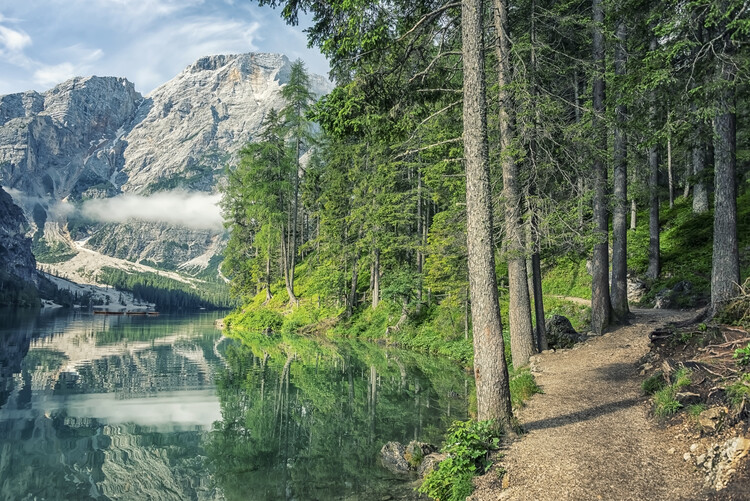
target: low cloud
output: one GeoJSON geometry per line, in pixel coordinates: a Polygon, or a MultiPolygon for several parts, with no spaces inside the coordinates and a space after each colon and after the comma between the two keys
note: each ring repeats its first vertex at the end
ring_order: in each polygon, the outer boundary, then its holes
{"type": "Polygon", "coordinates": [[[179,190],[168,192],[161,192],[148,196],[132,194],[124,194],[112,198],[87,200],[82,206],[80,211],[83,216],[94,221],[110,223],[122,223],[134,220],[157,223],[164,223],[183,226],[193,229],[222,230],[223,226],[223,219],[218,204],[222,195],[197,192],[188,192],[179,190]]]}

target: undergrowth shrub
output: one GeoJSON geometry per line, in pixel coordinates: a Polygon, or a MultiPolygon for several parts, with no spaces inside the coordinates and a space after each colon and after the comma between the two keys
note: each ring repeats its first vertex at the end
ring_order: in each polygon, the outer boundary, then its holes
{"type": "Polygon", "coordinates": [[[439,501],[462,501],[473,492],[472,479],[474,475],[485,473],[491,463],[488,458],[489,452],[498,448],[500,436],[496,431],[492,421],[468,421],[464,422],[456,421],[449,428],[442,451],[449,456],[439,464],[439,468],[428,474],[419,488],[419,492],[439,501]]]}
{"type": "Polygon", "coordinates": [[[682,408],[682,404],[678,401],[676,397],[679,390],[691,384],[691,373],[689,369],[683,367],[675,372],[672,384],[664,387],[654,393],[654,414],[659,417],[667,417],[676,414],[682,408]]]}

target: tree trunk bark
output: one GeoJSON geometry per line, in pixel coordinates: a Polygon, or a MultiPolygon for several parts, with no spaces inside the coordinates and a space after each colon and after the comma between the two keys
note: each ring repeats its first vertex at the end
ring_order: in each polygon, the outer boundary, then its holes
{"type": "Polygon", "coordinates": [[[605,124],[603,120],[605,112],[604,97],[604,75],[605,71],[603,30],[604,14],[601,0],[592,0],[594,28],[593,37],[593,58],[595,75],[593,82],[593,103],[592,130],[595,135],[593,170],[594,193],[593,208],[595,224],[595,242],[593,250],[592,271],[592,330],[600,335],[610,325],[612,312],[609,291],[609,265],[608,244],[609,220],[607,184],[607,168],[603,160],[607,147],[605,124]]]}
{"type": "Polygon", "coordinates": [[[694,140],[694,145],[692,151],[693,174],[694,178],[693,197],[692,209],[694,213],[699,214],[707,212],[709,209],[708,191],[705,180],[706,155],[707,151],[703,137],[704,129],[701,123],[697,127],[698,131],[694,140]]]}
{"type": "Polygon", "coordinates": [[[483,46],[484,42],[482,20],[483,0],[462,0],[462,49],[464,74],[463,89],[463,133],[466,176],[467,242],[474,352],[474,371],[476,386],[478,420],[494,420],[496,426],[510,435],[512,414],[507,366],[504,357],[504,345],[495,271],[489,161],[487,137],[486,97],[483,46]]]}
{"type": "Polygon", "coordinates": [[[520,189],[518,183],[518,166],[511,152],[513,138],[510,123],[511,101],[507,86],[510,82],[510,51],[506,0],[494,0],[494,21],[497,38],[496,52],[498,63],[498,91],[499,111],[498,124],[500,136],[500,155],[502,167],[506,243],[509,281],[509,325],[512,361],[514,368],[525,366],[535,351],[528,284],[521,209],[522,205],[520,189]]]}
{"type": "Polygon", "coordinates": [[[347,308],[346,313],[347,317],[351,317],[353,310],[354,305],[356,302],[356,292],[358,280],[358,261],[361,253],[358,248],[355,253],[354,259],[352,267],[352,277],[350,290],[347,301],[347,308]]]}
{"type": "Polygon", "coordinates": [[[380,249],[375,247],[374,252],[372,271],[372,309],[376,309],[379,305],[380,285],[380,249]]]}
{"type": "Polygon", "coordinates": [[[716,105],[717,112],[713,120],[714,138],[714,177],[715,195],[711,293],[711,308],[713,313],[717,312],[725,302],[737,294],[740,279],[737,222],[736,150],[736,126],[734,85],[735,71],[732,61],[718,62],[717,81],[722,86],[716,105]]]}
{"type": "MultiPolygon", "coordinates": [[[[649,278],[656,279],[660,273],[660,236],[659,213],[659,188],[658,184],[659,174],[659,165],[660,161],[659,157],[658,144],[654,143],[649,148],[648,152],[650,173],[649,180],[649,262],[646,274],[649,278]]],[[[652,91],[651,100],[652,100],[650,114],[651,130],[657,130],[657,123],[656,95],[652,91]]],[[[651,38],[650,49],[653,53],[657,48],[657,42],[655,38],[651,38]]]]}
{"type": "MultiPolygon", "coordinates": [[[[628,228],[627,215],[628,210],[627,187],[627,139],[625,128],[627,110],[625,105],[618,104],[615,111],[616,117],[616,123],[614,133],[614,164],[613,183],[614,205],[613,221],[611,289],[610,293],[613,315],[618,322],[624,322],[629,312],[627,293],[627,232],[628,228]]],[[[616,30],[617,42],[615,48],[615,74],[623,78],[626,73],[626,29],[624,20],[619,19],[616,30]]],[[[622,92],[618,90],[618,95],[622,96],[622,92]]]]}

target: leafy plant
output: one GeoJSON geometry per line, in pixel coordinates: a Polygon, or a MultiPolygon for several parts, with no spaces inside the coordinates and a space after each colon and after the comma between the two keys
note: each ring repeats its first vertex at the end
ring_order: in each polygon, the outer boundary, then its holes
{"type": "Polygon", "coordinates": [[[676,397],[679,390],[691,384],[691,373],[689,369],[683,367],[674,373],[673,383],[660,389],[654,393],[654,414],[659,417],[667,417],[673,415],[682,408],[682,404],[678,401],[676,397]]]}
{"type": "Polygon", "coordinates": [[[742,404],[743,400],[747,399],[750,400],[750,372],[742,376],[740,380],[731,385],[726,388],[727,396],[732,405],[737,406],[742,404]]]}
{"type": "Polygon", "coordinates": [[[646,395],[652,395],[665,387],[666,383],[664,379],[663,374],[659,371],[654,374],[642,382],[641,387],[646,395]]]}
{"type": "Polygon", "coordinates": [[[449,429],[442,451],[448,455],[447,459],[441,462],[439,468],[428,474],[419,488],[419,492],[441,501],[462,501],[473,492],[472,478],[477,472],[484,473],[491,464],[488,458],[489,452],[498,448],[500,436],[496,433],[493,421],[469,421],[465,422],[455,421],[449,429]]]}
{"type": "Polygon", "coordinates": [[[745,366],[750,365],[750,342],[745,348],[740,348],[736,349],[734,353],[733,358],[737,360],[737,364],[741,366],[745,366]]]}

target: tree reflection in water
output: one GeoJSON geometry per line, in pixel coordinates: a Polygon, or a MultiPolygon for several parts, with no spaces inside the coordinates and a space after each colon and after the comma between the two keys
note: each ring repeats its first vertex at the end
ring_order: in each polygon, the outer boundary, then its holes
{"type": "Polygon", "coordinates": [[[394,496],[394,480],[405,497],[414,497],[408,479],[395,479],[378,464],[378,452],[384,443],[391,440],[406,442],[413,439],[439,444],[444,430],[454,420],[467,418],[468,377],[456,364],[427,356],[360,343],[320,344],[308,338],[290,335],[269,338],[260,334],[245,337],[246,344],[227,347],[227,368],[219,377],[217,386],[222,408],[222,420],[216,423],[207,445],[207,452],[220,486],[228,499],[272,500],[277,499],[364,499],[385,491],[394,496]]]}

